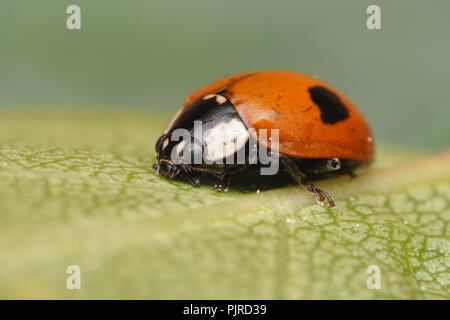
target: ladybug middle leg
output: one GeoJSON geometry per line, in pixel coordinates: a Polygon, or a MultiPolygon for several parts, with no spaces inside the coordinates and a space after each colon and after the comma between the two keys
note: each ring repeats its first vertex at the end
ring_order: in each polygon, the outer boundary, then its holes
{"type": "Polygon", "coordinates": [[[335,174],[342,176],[348,176],[351,180],[357,177],[356,176],[356,175],[352,170],[348,169],[344,169],[342,170],[336,171],[335,174]]]}
{"type": "Polygon", "coordinates": [[[284,156],[280,154],[280,159],[284,167],[290,174],[294,180],[305,188],[309,192],[314,195],[317,202],[322,205],[326,199],[328,203],[328,209],[335,206],[333,199],[323,190],[314,186],[312,183],[306,182],[307,177],[289,157],[284,156]]]}
{"type": "Polygon", "coordinates": [[[188,182],[195,186],[200,186],[201,184],[200,179],[200,175],[198,174],[192,173],[187,176],[187,178],[188,182]]]}

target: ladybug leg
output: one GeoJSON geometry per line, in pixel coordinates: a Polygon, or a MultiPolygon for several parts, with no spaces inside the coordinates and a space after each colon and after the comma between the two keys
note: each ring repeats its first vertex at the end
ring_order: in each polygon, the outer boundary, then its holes
{"type": "MultiPolygon", "coordinates": [[[[189,167],[190,172],[199,174],[203,173],[212,175],[218,178],[219,182],[215,185],[215,189],[220,191],[227,192],[229,188],[230,179],[229,177],[229,173],[226,171],[207,168],[197,167],[189,167]]],[[[188,180],[192,183],[189,179],[189,177],[188,176],[188,180]]]]}
{"type": "Polygon", "coordinates": [[[182,168],[179,166],[174,166],[173,169],[172,169],[167,177],[169,179],[174,179],[179,176],[179,175],[182,171],[182,168]]]}
{"type": "Polygon", "coordinates": [[[342,175],[348,176],[351,180],[355,178],[356,176],[356,175],[353,171],[348,169],[343,169],[345,170],[340,170],[336,172],[337,174],[342,175]]]}
{"type": "Polygon", "coordinates": [[[333,199],[325,191],[314,186],[313,184],[309,183],[302,183],[303,186],[311,193],[315,195],[316,201],[318,204],[322,205],[325,199],[328,201],[328,208],[334,207],[335,205],[333,199]]]}
{"type": "Polygon", "coordinates": [[[192,174],[188,176],[187,177],[188,182],[195,186],[200,186],[201,184],[200,179],[200,175],[198,174],[192,174]]]}
{"type": "Polygon", "coordinates": [[[196,186],[200,186],[200,174],[193,172],[195,168],[195,167],[189,165],[183,164],[178,165],[180,166],[182,170],[185,174],[186,179],[193,185],[196,186]]]}
{"type": "Polygon", "coordinates": [[[290,174],[296,182],[305,187],[307,191],[314,195],[317,203],[321,204],[322,206],[325,200],[329,201],[328,202],[328,209],[335,206],[333,199],[323,190],[314,186],[313,184],[305,181],[307,177],[306,176],[291,159],[285,156],[280,155],[280,159],[282,163],[285,168],[290,174]]]}
{"type": "Polygon", "coordinates": [[[227,192],[229,188],[230,180],[229,175],[227,172],[223,172],[219,182],[215,185],[215,189],[223,192],[227,192]]]}

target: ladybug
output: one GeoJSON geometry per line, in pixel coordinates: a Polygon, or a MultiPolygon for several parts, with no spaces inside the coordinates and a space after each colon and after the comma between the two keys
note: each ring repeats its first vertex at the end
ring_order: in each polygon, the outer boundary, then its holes
{"type": "MultiPolygon", "coordinates": [[[[334,206],[333,200],[327,193],[310,182],[315,177],[334,174],[347,174],[353,177],[353,171],[356,167],[372,163],[374,156],[374,142],[370,127],[360,112],[350,100],[337,90],[313,76],[291,71],[256,71],[236,74],[221,79],[195,91],[186,98],[181,108],[173,118],[156,144],[157,163],[153,166],[160,175],[170,179],[184,178],[194,185],[200,185],[200,176],[206,174],[215,177],[220,181],[214,187],[221,191],[227,191],[230,184],[230,175],[253,166],[247,159],[244,164],[224,164],[223,160],[236,156],[237,151],[245,147],[253,137],[259,148],[266,147],[269,153],[276,154],[281,165],[292,177],[295,181],[313,195],[318,203],[324,205],[327,200],[329,208],[334,206]],[[202,131],[199,144],[190,144],[190,149],[186,150],[186,141],[171,137],[177,129],[185,129],[192,134],[196,122],[202,124],[202,131]],[[266,129],[278,131],[278,142],[275,148],[255,132],[266,129]],[[185,154],[194,155],[202,152],[205,158],[199,163],[189,163],[183,160],[185,154]],[[174,154],[180,157],[176,163],[172,158],[174,154]]],[[[261,165],[258,161],[255,166],[261,165]]]]}

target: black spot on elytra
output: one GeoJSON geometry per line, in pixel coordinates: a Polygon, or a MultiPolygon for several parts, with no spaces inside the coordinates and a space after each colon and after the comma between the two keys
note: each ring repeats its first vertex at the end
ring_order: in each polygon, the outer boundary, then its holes
{"type": "Polygon", "coordinates": [[[330,124],[334,124],[338,122],[342,121],[349,117],[349,113],[347,109],[337,95],[328,89],[322,86],[316,86],[309,88],[310,95],[313,102],[320,108],[321,112],[321,118],[324,123],[330,124]]]}

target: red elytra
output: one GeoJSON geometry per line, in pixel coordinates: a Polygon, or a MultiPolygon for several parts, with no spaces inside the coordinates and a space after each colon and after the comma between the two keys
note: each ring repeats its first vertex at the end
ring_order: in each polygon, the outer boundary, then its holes
{"type": "Polygon", "coordinates": [[[309,75],[288,71],[260,71],[242,73],[223,78],[193,92],[184,100],[183,107],[188,106],[194,101],[206,95],[219,92],[230,100],[244,123],[248,128],[261,129],[279,129],[279,152],[291,156],[301,158],[334,158],[353,159],[365,162],[371,162],[374,157],[374,146],[372,133],[368,124],[362,115],[352,102],[337,90],[315,77],[309,75]],[[316,87],[324,88],[335,95],[341,102],[348,112],[348,116],[340,121],[324,121],[321,114],[328,110],[321,110],[313,100],[309,89],[316,87]]]}

